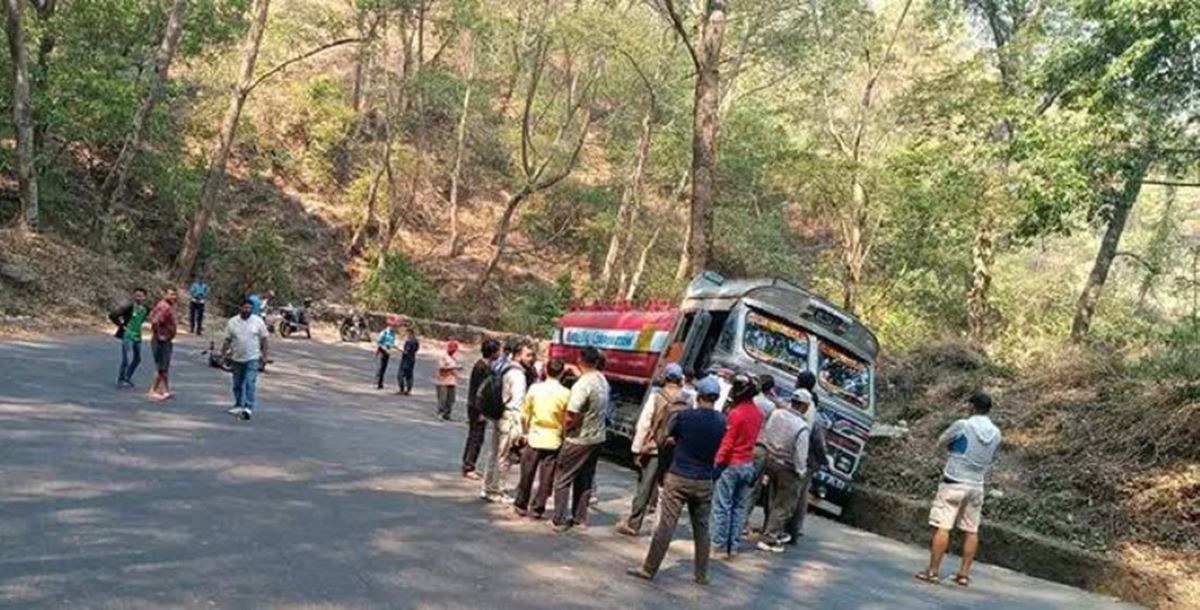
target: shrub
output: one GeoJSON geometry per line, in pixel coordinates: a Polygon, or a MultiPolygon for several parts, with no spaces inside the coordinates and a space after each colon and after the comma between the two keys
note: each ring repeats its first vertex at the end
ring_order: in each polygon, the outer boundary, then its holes
{"type": "Polygon", "coordinates": [[[277,300],[290,298],[292,293],[290,257],[284,239],[273,227],[265,224],[255,224],[245,236],[239,239],[219,258],[217,278],[213,284],[221,289],[216,296],[218,304],[231,316],[236,310],[242,296],[251,292],[262,294],[270,290],[275,292],[277,300]]]}
{"type": "Polygon", "coordinates": [[[436,286],[425,274],[414,266],[402,255],[394,254],[388,256],[381,265],[371,271],[357,289],[355,297],[366,309],[401,313],[419,317],[428,316],[434,311],[439,301],[436,286]]]}
{"type": "Polygon", "coordinates": [[[538,281],[527,285],[499,311],[499,317],[502,328],[510,332],[535,336],[546,336],[552,329],[556,320],[563,315],[573,296],[572,275],[568,272],[563,272],[553,283],[538,281]]]}

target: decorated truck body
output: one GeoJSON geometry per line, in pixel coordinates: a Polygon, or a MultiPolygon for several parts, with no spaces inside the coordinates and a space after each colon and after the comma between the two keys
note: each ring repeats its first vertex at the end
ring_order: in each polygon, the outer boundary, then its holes
{"type": "Polygon", "coordinates": [[[852,482],[862,460],[875,413],[875,366],[879,349],[876,338],[858,319],[804,288],[776,279],[728,279],[707,271],[691,281],[680,303],[652,303],[646,306],[596,305],[575,308],[560,319],[550,346],[550,355],[573,363],[584,346],[601,348],[607,359],[605,373],[613,390],[615,412],[610,435],[631,439],[640,408],[665,364],[675,362],[696,373],[741,371],[755,375],[770,374],[775,378],[777,391],[786,398],[793,390],[797,373],[808,370],[818,375],[819,414],[828,426],[827,443],[834,466],[816,473],[812,490],[822,509],[839,515],[849,497],[852,482]]]}

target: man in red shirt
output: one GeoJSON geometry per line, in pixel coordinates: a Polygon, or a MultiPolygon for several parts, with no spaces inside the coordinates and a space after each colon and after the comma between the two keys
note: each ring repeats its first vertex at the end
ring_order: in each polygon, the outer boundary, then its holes
{"type": "Polygon", "coordinates": [[[169,287],[162,300],[157,303],[149,316],[152,330],[151,337],[151,344],[153,357],[156,364],[156,375],[153,383],[149,391],[150,400],[165,400],[173,397],[174,393],[170,392],[168,376],[173,344],[177,328],[177,318],[175,308],[177,297],[177,290],[169,287]]]}
{"type": "Polygon", "coordinates": [[[730,400],[734,406],[728,411],[728,426],[716,456],[715,461],[718,472],[712,516],[712,542],[715,550],[724,550],[728,558],[736,552],[755,477],[754,448],[764,421],[762,413],[753,400],[758,388],[748,375],[739,373],[733,377],[730,393],[730,400]]]}

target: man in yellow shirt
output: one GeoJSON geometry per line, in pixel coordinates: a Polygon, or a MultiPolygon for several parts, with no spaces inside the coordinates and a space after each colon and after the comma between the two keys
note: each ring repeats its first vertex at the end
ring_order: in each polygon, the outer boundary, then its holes
{"type": "Polygon", "coordinates": [[[563,429],[570,392],[560,381],[564,371],[564,363],[558,359],[552,359],[546,366],[547,380],[532,385],[524,397],[521,412],[522,432],[526,442],[522,453],[519,482],[514,507],[515,512],[521,516],[531,515],[535,518],[541,518],[553,488],[554,472],[557,454],[562,443],[563,429]],[[535,474],[538,479],[538,491],[530,507],[531,495],[535,474]]]}

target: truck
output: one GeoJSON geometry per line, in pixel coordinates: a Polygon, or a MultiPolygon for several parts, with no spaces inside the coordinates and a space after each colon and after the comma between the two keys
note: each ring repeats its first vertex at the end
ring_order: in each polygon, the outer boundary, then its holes
{"type": "Polygon", "coordinates": [[[632,438],[639,412],[666,364],[675,362],[698,375],[714,373],[727,377],[736,372],[772,376],[776,381],[776,392],[785,400],[794,391],[797,374],[812,370],[817,378],[818,415],[824,422],[831,465],[814,474],[812,490],[818,509],[839,516],[848,502],[875,418],[875,379],[879,345],[875,336],[859,319],[807,289],[777,278],[729,279],[708,270],[690,281],[680,302],[654,302],[636,306],[627,303],[574,306],[558,320],[550,343],[549,356],[574,363],[585,346],[597,347],[607,358],[604,372],[612,388],[613,412],[609,438],[618,442],[632,438]]]}

